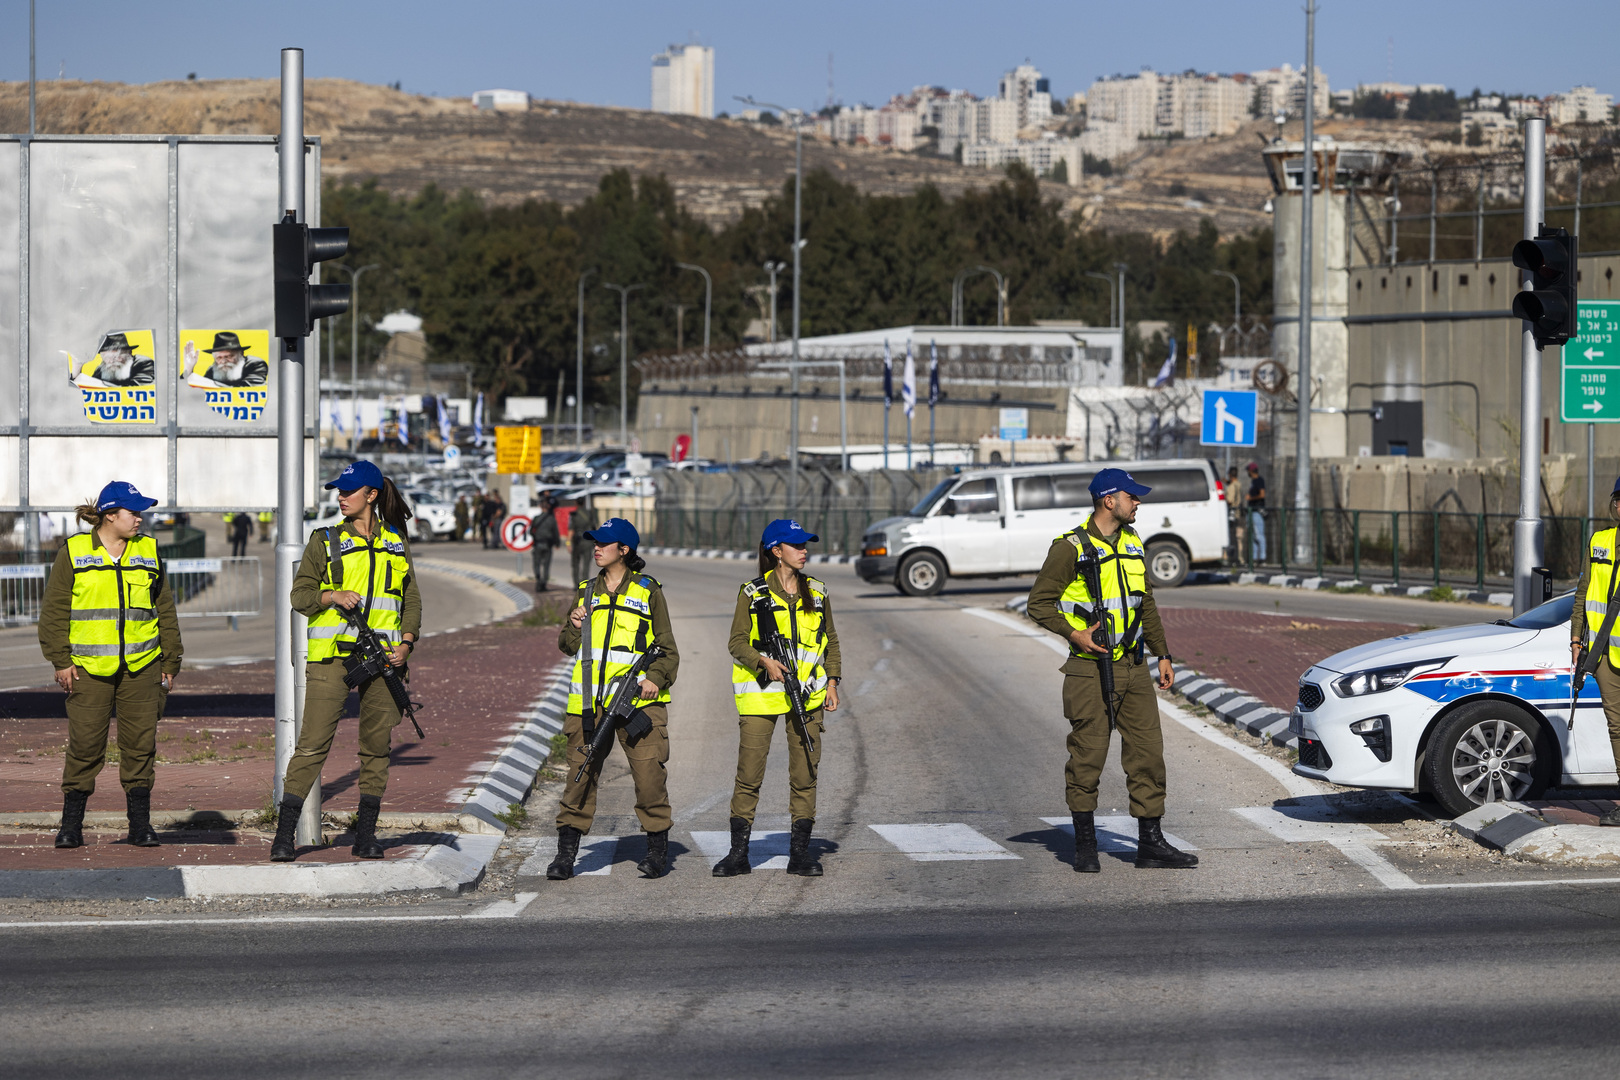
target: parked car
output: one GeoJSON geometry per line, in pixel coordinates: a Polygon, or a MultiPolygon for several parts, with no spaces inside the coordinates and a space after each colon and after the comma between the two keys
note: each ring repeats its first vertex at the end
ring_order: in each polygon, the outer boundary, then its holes
{"type": "Polygon", "coordinates": [[[429,491],[417,489],[402,492],[410,505],[414,515],[410,523],[413,528],[413,539],[431,540],[452,538],[455,527],[454,504],[429,491]]]}
{"type": "Polygon", "coordinates": [[[1039,465],[967,470],[943,480],[906,515],[873,522],[865,531],[855,571],[869,583],[891,582],[903,593],[922,596],[936,594],[950,578],[988,578],[1035,573],[1041,568],[1053,539],[1080,524],[1091,510],[1090,481],[1102,467],[1123,468],[1152,489],[1139,511],[1136,528],[1146,544],[1148,573],[1155,588],[1179,586],[1194,566],[1219,564],[1229,534],[1221,485],[1210,463],[1201,459],[1168,459],[1153,461],[1039,465]]]}
{"type": "Polygon", "coordinates": [[[556,468],[555,472],[561,480],[575,479],[583,481],[605,470],[614,470],[624,467],[627,452],[620,450],[599,450],[563,464],[556,468]]]}
{"type": "Polygon", "coordinates": [[[1486,803],[1536,797],[1552,785],[1614,785],[1615,762],[1595,678],[1587,680],[1572,719],[1569,621],[1576,597],[1571,592],[1509,620],[1400,635],[1340,652],[1313,665],[1300,679],[1298,702],[1289,723],[1301,747],[1295,773],[1341,785],[1428,793],[1452,816],[1486,803]]]}

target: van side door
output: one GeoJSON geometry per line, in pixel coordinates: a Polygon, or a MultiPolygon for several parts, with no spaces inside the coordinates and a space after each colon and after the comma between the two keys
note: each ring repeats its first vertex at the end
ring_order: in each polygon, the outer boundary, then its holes
{"type": "Polygon", "coordinates": [[[936,511],[938,545],[953,575],[1002,573],[1007,567],[1006,532],[998,477],[981,477],[964,480],[953,489],[936,511]]]}

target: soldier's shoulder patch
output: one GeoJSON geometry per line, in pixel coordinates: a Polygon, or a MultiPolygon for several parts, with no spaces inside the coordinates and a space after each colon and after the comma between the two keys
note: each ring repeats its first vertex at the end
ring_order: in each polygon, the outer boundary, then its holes
{"type": "Polygon", "coordinates": [[[1606,559],[1610,558],[1610,552],[1608,548],[1595,546],[1593,548],[1593,557],[1597,559],[1606,559]]]}

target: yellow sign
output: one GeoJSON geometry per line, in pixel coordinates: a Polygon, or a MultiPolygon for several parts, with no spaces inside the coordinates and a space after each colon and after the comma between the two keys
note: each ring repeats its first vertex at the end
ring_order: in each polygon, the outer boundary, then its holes
{"type": "Polygon", "coordinates": [[[496,427],[495,432],[496,458],[495,472],[505,474],[529,474],[541,472],[541,441],[542,429],[538,427],[496,427]]]}
{"type": "Polygon", "coordinates": [[[1187,353],[1188,377],[1192,376],[1193,367],[1196,363],[1198,358],[1198,339],[1197,328],[1190,323],[1187,330],[1188,342],[1187,353]]]}

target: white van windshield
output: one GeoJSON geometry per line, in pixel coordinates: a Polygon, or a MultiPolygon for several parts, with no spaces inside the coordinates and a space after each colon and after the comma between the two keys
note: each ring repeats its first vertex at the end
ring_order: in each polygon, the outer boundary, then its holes
{"type": "Polygon", "coordinates": [[[950,488],[955,481],[955,477],[940,481],[923,499],[910,509],[909,514],[915,517],[925,517],[950,488]]]}

